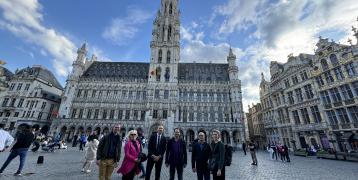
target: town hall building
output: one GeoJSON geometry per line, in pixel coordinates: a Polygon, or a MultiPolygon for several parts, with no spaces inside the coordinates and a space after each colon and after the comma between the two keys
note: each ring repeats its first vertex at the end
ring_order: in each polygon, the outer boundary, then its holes
{"type": "Polygon", "coordinates": [[[122,125],[121,134],[126,134],[129,130],[136,129],[146,137],[155,131],[158,124],[164,124],[166,136],[172,136],[174,127],[180,128],[187,142],[192,142],[197,136],[198,132],[204,131],[208,136],[212,129],[221,130],[223,142],[234,145],[244,140],[243,115],[241,82],[238,76],[238,67],[236,63],[236,58],[231,49],[228,49],[227,63],[220,64],[216,63],[194,63],[180,63],[180,12],[178,8],[178,0],[161,0],[161,8],[158,12],[153,23],[152,38],[150,44],[151,52],[150,63],[130,62],[97,62],[95,54],[88,60],[87,55],[87,45],[83,44],[77,51],[78,56],[73,63],[73,69],[67,80],[62,99],[57,119],[52,122],[51,133],[60,132],[66,140],[71,140],[75,134],[96,132],[101,133],[109,132],[114,124],[118,123],[122,125]]]}

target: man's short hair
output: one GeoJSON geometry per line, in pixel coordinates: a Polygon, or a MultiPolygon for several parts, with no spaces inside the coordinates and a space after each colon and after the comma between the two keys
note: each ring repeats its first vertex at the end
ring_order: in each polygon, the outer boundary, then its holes
{"type": "Polygon", "coordinates": [[[0,125],[0,129],[3,129],[5,126],[6,125],[1,123],[0,125]]]}

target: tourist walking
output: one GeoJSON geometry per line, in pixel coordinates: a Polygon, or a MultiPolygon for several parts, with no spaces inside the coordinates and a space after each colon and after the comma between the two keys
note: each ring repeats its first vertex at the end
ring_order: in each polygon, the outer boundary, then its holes
{"type": "Polygon", "coordinates": [[[168,141],[166,153],[166,157],[165,162],[166,166],[169,167],[170,171],[170,176],[169,180],[174,180],[175,175],[175,171],[177,171],[178,176],[178,180],[183,180],[183,169],[186,167],[187,163],[187,156],[186,145],[185,141],[180,138],[181,136],[180,130],[181,129],[177,128],[174,131],[174,137],[168,141]]]}
{"type": "Polygon", "coordinates": [[[248,146],[250,151],[251,156],[253,163],[250,165],[257,165],[256,149],[255,143],[254,143],[252,139],[248,146]]]}
{"type": "Polygon", "coordinates": [[[152,170],[154,165],[155,165],[155,180],[159,180],[160,178],[161,171],[163,159],[166,149],[166,143],[167,145],[166,139],[163,134],[164,130],[164,126],[163,125],[159,125],[157,129],[157,133],[152,134],[149,140],[148,147],[148,158],[146,170],[146,180],[150,180],[152,170]]]}
{"type": "Polygon", "coordinates": [[[245,142],[242,143],[242,148],[244,152],[244,155],[246,155],[246,150],[247,146],[245,142]]]}
{"type": "Polygon", "coordinates": [[[220,131],[216,130],[213,130],[212,133],[212,143],[210,144],[212,151],[211,158],[209,164],[209,168],[211,172],[213,175],[213,180],[224,180],[225,178],[225,167],[224,163],[225,159],[225,147],[223,143],[221,142],[220,137],[220,131]]]}
{"type": "Polygon", "coordinates": [[[272,159],[274,159],[274,157],[275,157],[277,161],[277,149],[275,144],[273,143],[272,142],[271,148],[273,151],[272,155],[272,159]]]}
{"type": "Polygon", "coordinates": [[[25,163],[27,152],[32,143],[34,138],[34,134],[31,132],[31,128],[29,125],[25,124],[26,125],[21,125],[16,137],[16,142],[12,148],[10,153],[7,159],[4,163],[0,170],[0,174],[2,174],[5,169],[12,160],[18,156],[20,157],[20,163],[17,172],[13,175],[17,176],[21,176],[21,173],[25,163]]]}
{"type": "Polygon", "coordinates": [[[130,132],[129,130],[128,140],[125,145],[124,148],[124,158],[121,166],[117,172],[122,174],[122,180],[133,180],[135,175],[138,175],[140,172],[139,166],[140,162],[140,158],[139,160],[138,157],[141,151],[140,149],[141,147],[140,143],[137,139],[137,131],[135,130],[131,130],[130,132]]]}
{"type": "Polygon", "coordinates": [[[290,162],[289,154],[289,150],[287,146],[285,144],[282,149],[283,149],[283,156],[285,157],[286,161],[286,162],[290,162]]]}
{"type": "Polygon", "coordinates": [[[193,147],[192,145],[192,156],[191,160],[192,164],[192,169],[194,173],[197,173],[197,176],[198,180],[210,180],[210,172],[208,168],[208,162],[211,156],[211,148],[209,144],[205,141],[205,133],[201,132],[199,132],[198,137],[199,135],[199,139],[197,143],[194,143],[193,147]]]}
{"type": "Polygon", "coordinates": [[[121,126],[118,124],[112,128],[112,132],[101,139],[97,150],[96,159],[97,159],[96,163],[99,167],[99,180],[110,180],[114,169],[118,166],[118,163],[120,159],[122,143],[121,142],[121,137],[119,134],[121,126]]]}
{"type": "Polygon", "coordinates": [[[3,129],[5,125],[6,124],[0,124],[0,152],[3,152],[13,143],[14,139],[8,132],[3,129]]]}
{"type": "Polygon", "coordinates": [[[72,147],[76,147],[78,142],[78,135],[76,135],[78,134],[74,135],[72,145],[72,147]]]}
{"type": "Polygon", "coordinates": [[[99,143],[97,136],[93,135],[92,135],[88,137],[88,142],[85,147],[85,161],[82,168],[82,172],[89,173],[91,172],[90,168],[94,160],[96,160],[96,155],[99,143]]]}
{"type": "Polygon", "coordinates": [[[80,143],[79,150],[81,151],[85,150],[82,148],[86,145],[87,139],[87,138],[84,132],[80,137],[80,141],[79,139],[80,143]]]}

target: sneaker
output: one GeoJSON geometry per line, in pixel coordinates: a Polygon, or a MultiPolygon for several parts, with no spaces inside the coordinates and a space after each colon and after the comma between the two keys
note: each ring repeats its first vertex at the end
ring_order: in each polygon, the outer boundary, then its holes
{"type": "Polygon", "coordinates": [[[17,172],[13,175],[16,176],[22,176],[21,172],[17,172]]]}
{"type": "Polygon", "coordinates": [[[255,165],[255,163],[250,164],[253,165],[255,165]]]}
{"type": "Polygon", "coordinates": [[[3,173],[4,172],[0,172],[0,177],[3,173]]]}
{"type": "Polygon", "coordinates": [[[84,172],[89,173],[91,172],[91,170],[87,170],[84,172]]]}
{"type": "Polygon", "coordinates": [[[81,172],[85,172],[84,168],[82,168],[81,172]]]}

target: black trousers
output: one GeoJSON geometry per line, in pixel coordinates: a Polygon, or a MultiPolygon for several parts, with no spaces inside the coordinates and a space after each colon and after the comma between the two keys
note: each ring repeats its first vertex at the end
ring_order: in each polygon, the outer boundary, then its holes
{"type": "Polygon", "coordinates": [[[244,153],[246,156],[246,148],[243,148],[244,153]]]}
{"type": "Polygon", "coordinates": [[[122,180],[133,180],[135,175],[136,169],[136,167],[134,167],[130,172],[122,176],[122,180]]]}
{"type": "Polygon", "coordinates": [[[203,169],[197,168],[197,176],[198,180],[210,180],[210,171],[206,168],[201,168],[203,169]]]}
{"type": "Polygon", "coordinates": [[[212,172],[213,176],[213,180],[225,180],[225,165],[221,171],[221,176],[217,176],[217,172],[212,172]]]}
{"type": "Polygon", "coordinates": [[[147,161],[146,171],[146,175],[145,180],[150,180],[151,173],[154,165],[155,165],[155,180],[160,180],[160,177],[162,165],[163,160],[162,157],[159,161],[155,162],[154,161],[150,156],[147,161]]]}
{"type": "Polygon", "coordinates": [[[177,170],[178,178],[178,180],[183,180],[183,165],[170,165],[170,180],[174,180],[175,174],[175,170],[177,170]]]}
{"type": "Polygon", "coordinates": [[[272,155],[272,159],[274,159],[275,156],[277,161],[277,151],[274,150],[272,155]]]}

